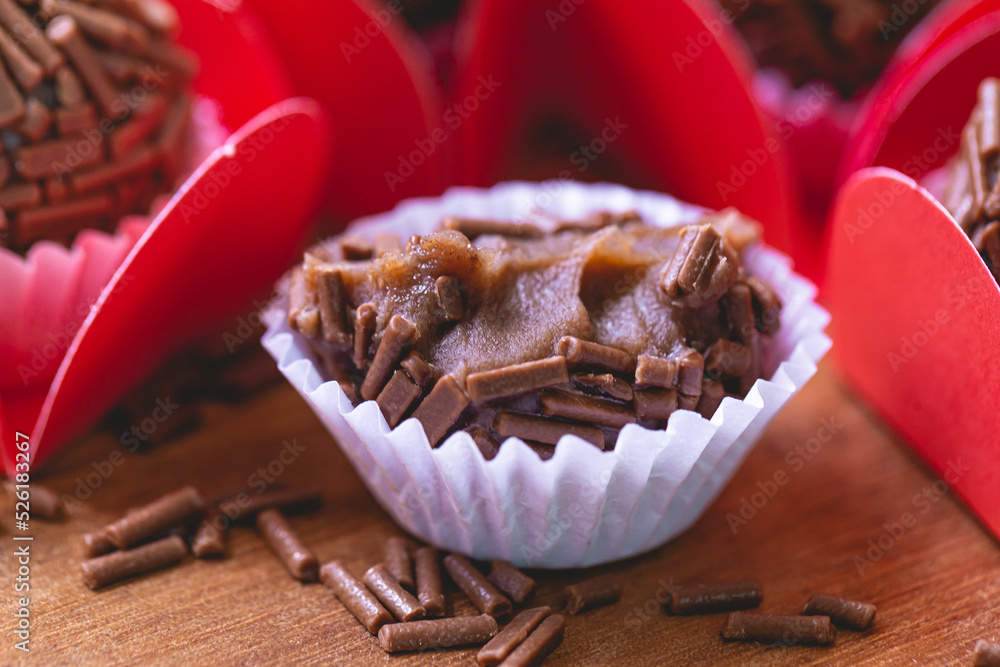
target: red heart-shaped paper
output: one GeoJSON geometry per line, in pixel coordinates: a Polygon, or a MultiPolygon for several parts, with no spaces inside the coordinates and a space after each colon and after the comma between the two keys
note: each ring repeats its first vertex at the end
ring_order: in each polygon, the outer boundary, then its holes
{"type": "Polygon", "coordinates": [[[833,214],[826,295],[832,318],[833,353],[850,381],[958,493],[994,533],[1000,536],[1000,420],[995,404],[1000,392],[1000,367],[995,350],[1000,343],[1000,288],[970,241],[943,207],[914,181],[891,169],[873,168],[856,173],[842,189],[833,214]]]}
{"type": "Polygon", "coordinates": [[[750,60],[743,43],[718,8],[703,0],[594,0],[540,4],[531,0],[481,0],[460,24],[455,95],[442,120],[443,143],[455,132],[460,136],[460,181],[481,186],[524,174],[586,179],[593,173],[609,173],[631,185],[664,190],[680,198],[714,208],[735,206],[764,223],[768,242],[786,251],[792,250],[797,207],[784,142],[757,108],[750,93],[750,60]],[[562,131],[569,126],[567,145],[554,164],[539,165],[527,148],[540,132],[562,131]]]}
{"type": "Polygon", "coordinates": [[[333,174],[326,192],[326,207],[342,222],[364,215],[387,210],[404,198],[440,194],[447,183],[445,149],[420,152],[420,167],[403,179],[387,176],[430,136],[434,119],[440,117],[441,95],[435,84],[430,57],[415,36],[406,27],[401,3],[368,3],[357,0],[250,0],[250,5],[262,17],[279,50],[297,94],[315,98],[327,108],[336,127],[346,130],[338,133],[336,152],[343,158],[333,165],[333,174]]]}
{"type": "Polygon", "coordinates": [[[222,110],[222,122],[229,128],[240,127],[256,114],[278,101],[295,95],[278,50],[259,17],[241,2],[202,0],[171,0],[179,15],[181,29],[177,41],[199,56],[199,72],[193,84],[195,90],[218,101],[222,110]]]}
{"type": "MultiPolygon", "coordinates": [[[[312,100],[297,98],[278,103],[250,120],[204,162],[163,209],[108,284],[64,358],[50,390],[44,395],[3,396],[6,427],[31,434],[34,466],[110,407],[116,399],[176,350],[210,325],[219,322],[268,288],[291,261],[316,211],[326,177],[329,131],[320,107],[312,100]]],[[[11,471],[13,439],[6,436],[2,444],[6,469],[11,471]]]]}
{"type": "Polygon", "coordinates": [[[983,6],[956,13],[932,14],[912,37],[917,41],[907,40],[905,49],[870,95],[859,115],[845,151],[841,171],[842,179],[860,169],[870,166],[888,166],[916,179],[943,164],[959,147],[960,133],[975,104],[978,84],[983,78],[1000,75],[1000,15],[993,1],[994,9],[982,17],[983,6]]]}

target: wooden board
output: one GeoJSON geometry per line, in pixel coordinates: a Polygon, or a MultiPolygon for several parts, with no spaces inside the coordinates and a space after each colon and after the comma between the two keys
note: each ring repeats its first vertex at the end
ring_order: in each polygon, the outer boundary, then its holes
{"type": "MultiPolygon", "coordinates": [[[[679,664],[971,664],[972,646],[980,636],[1000,641],[1000,547],[953,498],[925,469],[825,367],[776,420],[722,496],[686,535],[647,555],[590,572],[539,573],[538,603],[560,606],[560,588],[593,573],[616,572],[623,580],[626,592],[620,604],[567,619],[566,640],[547,665],[611,664],[648,665],[679,664]],[[670,617],[655,603],[664,583],[757,578],[766,592],[761,611],[795,614],[812,592],[821,591],[875,602],[879,610],[873,627],[864,633],[841,632],[831,648],[781,647],[724,643],[718,636],[724,616],[670,617]],[[726,515],[738,515],[744,498],[761,506],[734,532],[726,515]]],[[[473,664],[474,650],[458,650],[389,657],[321,584],[301,585],[291,580],[252,531],[234,530],[228,560],[189,561],[173,569],[94,593],[83,586],[78,568],[81,534],[104,525],[125,509],[187,482],[216,492],[253,484],[256,469],[269,466],[282,484],[318,483],[325,491],[325,507],[320,513],[292,520],[323,561],[339,557],[358,573],[379,559],[383,540],[399,530],[372,499],[329,435],[291,388],[281,384],[239,406],[210,405],[204,428],[148,453],[127,453],[105,480],[110,454],[123,449],[117,438],[95,433],[66,452],[45,471],[44,482],[62,492],[83,494],[99,481],[66,522],[54,524],[33,520],[30,662],[40,664],[88,663],[117,664],[473,664]],[[286,440],[305,448],[290,464],[275,464],[286,440]]],[[[0,619],[0,663],[10,663],[24,656],[13,649],[11,589],[16,572],[11,539],[12,514],[5,509],[0,579],[6,591],[0,619]]],[[[452,591],[458,613],[473,613],[470,604],[452,591]]]]}

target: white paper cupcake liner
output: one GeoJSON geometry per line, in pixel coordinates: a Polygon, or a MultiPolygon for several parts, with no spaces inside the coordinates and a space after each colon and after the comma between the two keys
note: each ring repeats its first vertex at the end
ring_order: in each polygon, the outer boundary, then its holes
{"type": "MultiPolygon", "coordinates": [[[[751,273],[773,284],[783,300],[782,325],[765,358],[765,380],[758,380],[744,400],[726,397],[710,421],[691,411],[676,411],[661,432],[630,424],[621,431],[614,451],[603,452],[571,435],[562,437],[551,460],[543,461],[519,439],[509,438],[492,461],[485,461],[469,435],[459,431],[432,450],[419,423],[412,418],[390,430],[374,400],[354,407],[335,381],[323,382],[319,363],[305,337],[291,330],[280,307],[267,313],[269,328],[262,341],[285,375],[329,429],[377,500],[405,530],[442,549],[459,551],[479,559],[503,558],[521,567],[569,568],[589,566],[633,556],[661,545],[689,527],[722,490],[772,417],[808,380],[831,343],[823,331],[830,316],[814,302],[816,287],[791,271],[789,258],[761,245],[747,250],[746,264],[751,273]]],[[[557,181],[542,183],[503,183],[491,189],[454,188],[439,198],[404,201],[392,212],[356,221],[351,230],[363,234],[392,230],[404,237],[431,232],[445,215],[476,216],[515,221],[536,212],[573,220],[596,211],[636,209],[651,223],[667,226],[696,221],[702,211],[661,194],[635,191],[617,185],[557,181]]]]}
{"type": "MultiPolygon", "coordinates": [[[[152,218],[170,197],[157,201],[150,216],[126,215],[111,234],[96,230],[85,230],[77,235],[70,249],[49,241],[35,242],[24,257],[4,248],[0,249],[0,388],[21,388],[46,385],[54,376],[76,333],[114,273],[152,222],[152,218]]],[[[205,97],[197,97],[192,110],[192,129],[189,155],[191,171],[231,134],[221,124],[217,102],[205,97]]]]}

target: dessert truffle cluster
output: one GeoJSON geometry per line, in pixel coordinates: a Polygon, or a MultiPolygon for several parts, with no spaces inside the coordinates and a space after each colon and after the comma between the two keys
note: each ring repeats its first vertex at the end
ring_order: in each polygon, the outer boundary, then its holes
{"type": "Polygon", "coordinates": [[[1000,279],[1000,174],[1000,79],[988,78],[979,85],[977,104],[962,132],[960,152],[947,164],[948,186],[943,198],[943,203],[975,245],[995,278],[1000,279]]]}
{"type": "Polygon", "coordinates": [[[50,239],[67,245],[82,228],[110,229],[123,214],[147,211],[154,196],[170,189],[183,167],[191,102],[187,87],[198,66],[195,58],[172,41],[179,25],[176,11],[164,0],[42,0],[36,3],[0,0],[0,144],[0,244],[22,253],[36,240],[50,239]]]}
{"type": "Polygon", "coordinates": [[[706,215],[696,224],[666,228],[645,224],[636,212],[598,214],[577,222],[558,221],[548,231],[535,224],[446,217],[438,231],[403,241],[394,235],[380,234],[371,239],[349,234],[311,249],[290,276],[289,325],[307,337],[330,378],[338,381],[353,403],[375,399],[392,428],[408,417],[417,417],[433,447],[458,428],[468,430],[487,459],[495,455],[503,438],[519,437],[546,459],[562,434],[574,434],[602,449],[613,449],[620,429],[630,422],[659,429],[676,409],[696,410],[710,418],[727,393],[743,397],[761,373],[765,346],[779,325],[780,301],[768,284],[747,274],[742,261],[743,249],[758,238],[758,226],[734,211],[706,215]]]}
{"type": "Polygon", "coordinates": [[[745,38],[758,63],[763,67],[776,67],[786,72],[796,87],[814,79],[832,82],[845,98],[876,79],[905,35],[937,4],[937,0],[898,2],[889,0],[719,0],[745,38]]]}

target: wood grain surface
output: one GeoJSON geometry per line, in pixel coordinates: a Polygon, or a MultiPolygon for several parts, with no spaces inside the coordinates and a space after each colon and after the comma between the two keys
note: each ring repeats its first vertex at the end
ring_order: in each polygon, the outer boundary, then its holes
{"type": "MultiPolygon", "coordinates": [[[[534,572],[541,585],[535,601],[560,607],[563,586],[596,573],[616,572],[624,582],[625,595],[619,604],[568,618],[565,641],[546,664],[713,665],[871,664],[970,665],[976,638],[1000,639],[1000,547],[948,492],[840,382],[831,367],[826,366],[771,426],[724,493],[686,535],[646,555],[592,571],[534,572]],[[832,648],[723,643],[718,634],[725,616],[671,617],[655,602],[667,582],[700,582],[756,577],[766,592],[761,612],[796,613],[813,591],[867,600],[879,605],[874,626],[862,633],[840,632],[832,648]],[[734,522],[743,506],[746,523],[734,522]]],[[[58,524],[32,519],[31,652],[14,651],[12,588],[17,569],[11,539],[12,510],[4,506],[0,579],[6,591],[0,619],[0,662],[43,664],[341,664],[430,665],[473,664],[474,650],[437,651],[390,657],[322,585],[293,582],[251,529],[232,531],[229,558],[217,561],[189,560],[171,569],[95,592],[85,589],[80,577],[81,534],[105,525],[125,509],[189,482],[209,493],[247,487],[258,467],[276,464],[286,440],[304,449],[275,476],[285,485],[316,483],[325,491],[321,512],[291,519],[322,560],[341,558],[358,574],[380,559],[384,540],[400,531],[377,505],[324,428],[289,386],[279,384],[240,405],[205,405],[206,425],[187,436],[143,454],[124,451],[116,436],[94,432],[45,469],[42,481],[63,493],[86,495],[88,479],[101,482],[58,524]]],[[[473,613],[471,605],[455,590],[448,595],[458,614],[473,613]]]]}

